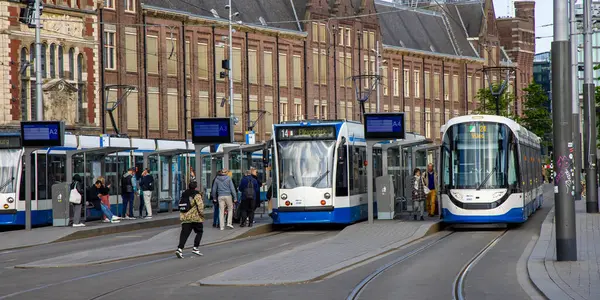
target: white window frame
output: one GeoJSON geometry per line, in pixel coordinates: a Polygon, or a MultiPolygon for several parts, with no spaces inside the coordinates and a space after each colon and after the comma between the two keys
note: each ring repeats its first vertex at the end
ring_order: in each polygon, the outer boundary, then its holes
{"type": "Polygon", "coordinates": [[[106,61],[104,62],[105,68],[105,69],[110,70],[116,70],[117,66],[117,62],[116,35],[116,31],[114,30],[106,30],[105,28],[104,33],[105,35],[103,44],[104,50],[106,54],[106,61]],[[112,51],[113,59],[112,57],[113,65],[111,66],[108,65],[108,61],[111,61],[108,59],[109,55],[108,49],[112,47],[112,51]],[[112,35],[112,45],[108,45],[107,43],[109,35],[112,35]]]}
{"type": "Polygon", "coordinates": [[[136,9],[136,0],[125,0],[125,12],[131,13],[135,13],[136,9]],[[130,5],[131,3],[131,7],[130,5]]]}
{"type": "Polygon", "coordinates": [[[116,5],[115,5],[117,0],[105,0],[104,3],[104,9],[108,9],[115,10],[116,5]]]}

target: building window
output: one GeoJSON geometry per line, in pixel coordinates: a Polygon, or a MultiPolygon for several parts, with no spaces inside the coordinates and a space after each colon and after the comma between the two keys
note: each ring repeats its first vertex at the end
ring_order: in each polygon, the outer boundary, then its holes
{"type": "Polygon", "coordinates": [[[424,90],[425,98],[427,99],[431,99],[431,91],[430,76],[430,72],[426,71],[425,70],[424,77],[424,86],[425,92],[424,90]]]}
{"type": "MultiPolygon", "coordinates": [[[[158,74],[158,36],[146,36],[146,49],[147,69],[147,73],[158,74]]],[[[157,100],[158,102],[158,95],[157,100]]]]}
{"type": "Polygon", "coordinates": [[[124,0],[125,4],[125,11],[128,12],[135,12],[135,0],[124,0]]]}
{"type": "Polygon", "coordinates": [[[115,41],[115,32],[108,31],[104,31],[104,60],[105,68],[110,70],[114,70],[116,68],[116,64],[115,41]]]}
{"type": "MultiPolygon", "coordinates": [[[[30,83],[30,79],[26,76],[26,72],[24,72],[20,74],[21,76],[21,88],[20,93],[21,93],[20,97],[21,101],[21,121],[28,121],[30,116],[29,111],[30,103],[29,105],[30,83]]],[[[24,66],[28,61],[28,53],[27,48],[21,48],[21,66],[24,66]]]]}
{"type": "Polygon", "coordinates": [[[369,46],[370,46],[369,50],[374,49],[375,49],[375,33],[373,32],[369,32],[369,46]]]}
{"type": "MultiPolygon", "coordinates": [[[[346,81],[347,80],[353,76],[352,59],[352,57],[351,53],[346,53],[345,60],[345,76],[344,80],[346,81]]],[[[348,82],[348,87],[351,87],[351,82],[348,82]]]]}
{"type": "Polygon", "coordinates": [[[77,110],[78,108],[77,119],[78,123],[85,123],[85,116],[86,114],[84,108],[85,107],[84,103],[86,98],[85,95],[85,84],[83,80],[84,61],[83,54],[80,53],[77,58],[77,81],[78,91],[77,110]]]}
{"type": "Polygon", "coordinates": [[[126,70],[128,72],[137,72],[138,67],[137,58],[137,36],[134,28],[127,28],[126,26],[125,31],[126,31],[125,36],[126,70]]]}
{"type": "Polygon", "coordinates": [[[60,45],[58,47],[58,74],[59,78],[64,78],[64,58],[63,47],[64,46],[60,45]]]}
{"type": "Polygon", "coordinates": [[[397,68],[393,68],[393,95],[397,97],[398,96],[400,96],[399,87],[399,69],[397,68]]]}
{"type": "Polygon", "coordinates": [[[319,24],[319,41],[322,43],[326,43],[327,32],[325,24],[319,24]]]}
{"type": "Polygon", "coordinates": [[[46,56],[47,46],[45,43],[41,45],[41,68],[42,78],[47,78],[46,61],[47,63],[46,56]]]}
{"type": "Polygon", "coordinates": [[[30,49],[30,67],[29,65],[30,75],[31,77],[35,77],[36,76],[35,67],[36,66],[35,59],[36,55],[35,54],[36,51],[35,44],[32,43],[29,49],[30,49]]]}
{"type": "MultiPolygon", "coordinates": [[[[369,70],[370,65],[369,60],[369,56],[365,55],[364,54],[363,59],[364,72],[363,74],[367,75],[370,73],[369,70]]],[[[369,89],[370,87],[368,78],[365,78],[364,81],[364,86],[363,86],[365,89],[369,89]]]]}
{"type": "Polygon", "coordinates": [[[344,101],[340,101],[338,105],[338,111],[339,109],[338,116],[341,120],[346,119],[346,102],[344,101]]]}
{"type": "Polygon", "coordinates": [[[438,73],[434,73],[434,84],[433,82],[434,88],[434,99],[439,100],[440,98],[440,74],[438,73]]]}
{"type": "Polygon", "coordinates": [[[338,33],[339,31],[338,37],[338,41],[339,39],[338,43],[340,46],[344,46],[345,45],[344,42],[344,29],[343,27],[339,27],[338,33]]]}
{"type": "Polygon", "coordinates": [[[450,90],[450,78],[449,74],[444,74],[444,100],[447,101],[449,100],[450,90]]]}
{"type": "Polygon", "coordinates": [[[294,99],[294,108],[295,120],[298,121],[302,120],[304,119],[304,115],[302,109],[302,103],[301,99],[294,99]]]}
{"type": "Polygon", "coordinates": [[[104,8],[113,9],[115,9],[115,0],[105,0],[104,3],[104,8]]]}
{"type": "Polygon", "coordinates": [[[406,106],[404,107],[405,117],[405,121],[406,131],[409,132],[410,132],[412,128],[412,124],[411,120],[412,118],[410,106],[406,106]]]}
{"type": "Polygon", "coordinates": [[[451,118],[450,111],[449,109],[445,109],[445,115],[444,113],[445,118],[445,122],[448,122],[451,118]]]}
{"type": "MultiPolygon", "coordinates": [[[[475,77],[475,95],[477,95],[481,89],[481,78],[479,77],[475,77]]],[[[479,101],[478,98],[477,101],[479,101]]]]}
{"type": "Polygon", "coordinates": [[[414,80],[414,98],[419,98],[420,96],[420,71],[416,70],[413,72],[414,80]]]}
{"type": "Polygon", "coordinates": [[[191,45],[190,41],[185,41],[185,65],[185,73],[187,78],[191,77],[191,63],[192,65],[191,58],[191,52],[190,54],[191,49],[191,45]]]}
{"type": "Polygon", "coordinates": [[[440,138],[441,120],[441,115],[440,110],[439,108],[435,108],[434,112],[434,126],[433,130],[434,130],[433,134],[434,138],[438,139],[440,138]]]}
{"type": "Polygon", "coordinates": [[[274,85],[273,84],[273,57],[272,52],[264,52],[264,84],[270,86],[274,85]]]}
{"type": "Polygon", "coordinates": [[[167,102],[168,100],[167,111],[168,117],[167,124],[167,129],[170,131],[177,131],[179,123],[179,105],[178,92],[176,88],[169,88],[167,94],[167,102]]]}
{"type": "Polygon", "coordinates": [[[421,122],[421,114],[420,107],[414,107],[414,124],[415,122],[414,128],[414,132],[418,134],[421,134],[422,123],[421,122]]]}
{"type": "Polygon", "coordinates": [[[319,75],[320,79],[320,83],[324,85],[328,83],[327,72],[327,60],[328,58],[325,52],[323,50],[320,55],[320,73],[319,75]]]}
{"type": "Polygon", "coordinates": [[[431,138],[431,113],[430,108],[425,108],[425,137],[427,138],[431,138]]]}
{"type": "Polygon", "coordinates": [[[233,48],[232,55],[233,55],[232,59],[233,69],[233,78],[234,82],[241,82],[242,72],[241,49],[239,48],[233,48]]]}
{"type": "Polygon", "coordinates": [[[403,74],[404,76],[404,96],[406,97],[410,97],[410,74],[409,70],[405,69],[403,74]]]}
{"type": "Polygon", "coordinates": [[[301,57],[298,55],[294,55],[293,58],[293,79],[292,77],[293,82],[293,86],[296,88],[302,88],[302,66],[301,57]]]}
{"type": "Polygon", "coordinates": [[[315,100],[315,102],[313,106],[313,114],[315,119],[319,119],[320,117],[320,104],[318,100],[315,100]]]}
{"type": "Polygon", "coordinates": [[[319,41],[318,28],[319,28],[318,23],[314,22],[312,22],[312,33],[311,31],[312,36],[312,40],[313,42],[317,42],[319,41]]]}
{"type": "Polygon", "coordinates": [[[278,74],[279,78],[279,86],[283,87],[287,87],[288,76],[287,75],[287,54],[283,53],[279,53],[279,70],[278,74]]]}
{"type": "Polygon", "coordinates": [[[364,49],[368,49],[368,35],[369,37],[368,31],[363,31],[362,34],[362,48],[364,49]]]}
{"type": "Polygon", "coordinates": [[[452,80],[452,101],[458,101],[459,99],[459,86],[458,84],[459,80],[458,75],[453,75],[452,80]]]}
{"type": "Polygon", "coordinates": [[[324,120],[328,118],[328,112],[327,103],[322,103],[321,106],[321,119],[325,119],[324,120]]]}
{"type": "Polygon", "coordinates": [[[280,101],[281,101],[279,105],[280,114],[279,118],[279,122],[283,122],[288,121],[288,109],[287,98],[283,98],[283,96],[280,101]]]}
{"type": "Polygon", "coordinates": [[[148,126],[149,130],[160,130],[160,122],[161,116],[160,118],[161,113],[159,99],[159,89],[155,87],[148,87],[148,111],[159,115],[155,117],[148,117],[148,126]]]}
{"type": "Polygon", "coordinates": [[[208,62],[208,45],[205,43],[198,43],[198,57],[197,55],[198,61],[198,77],[201,79],[208,79],[208,73],[209,75],[208,67],[209,69],[208,62]]]}
{"type": "Polygon", "coordinates": [[[249,73],[248,75],[250,84],[257,84],[258,82],[258,78],[257,67],[258,69],[257,62],[257,50],[250,49],[248,52],[248,67],[249,73]]]}
{"type": "Polygon", "coordinates": [[[75,78],[75,50],[74,48],[70,48],[69,50],[68,59],[69,77],[70,80],[74,80],[75,78]]]}
{"type": "Polygon", "coordinates": [[[472,85],[472,76],[468,75],[470,76],[467,76],[467,96],[468,102],[472,102],[473,101],[472,96],[473,96],[472,85]]]}
{"type": "Polygon", "coordinates": [[[351,28],[347,28],[345,29],[346,31],[346,39],[345,37],[346,42],[346,46],[350,47],[351,46],[352,34],[351,35],[352,31],[351,28]]]}
{"type": "Polygon", "coordinates": [[[56,52],[55,45],[56,44],[51,44],[50,47],[50,78],[55,78],[56,76],[56,71],[55,66],[56,68],[56,63],[55,58],[56,60],[56,55],[55,50],[56,52]]]}
{"type": "Polygon", "coordinates": [[[313,72],[313,83],[315,84],[319,84],[319,54],[318,49],[313,49],[313,62],[312,66],[313,72]]]}
{"type": "Polygon", "coordinates": [[[389,76],[388,72],[388,68],[387,66],[383,66],[382,69],[382,75],[383,75],[382,79],[383,95],[387,96],[389,92],[388,86],[389,76]]]}
{"type": "Polygon", "coordinates": [[[167,60],[167,75],[172,76],[177,76],[178,68],[178,56],[177,49],[178,51],[177,44],[177,39],[173,38],[166,38],[166,49],[165,53],[167,60]]]}

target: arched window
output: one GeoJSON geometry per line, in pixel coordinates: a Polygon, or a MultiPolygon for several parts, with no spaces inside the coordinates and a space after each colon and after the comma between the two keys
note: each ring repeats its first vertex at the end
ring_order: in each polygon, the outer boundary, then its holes
{"type": "Polygon", "coordinates": [[[31,77],[35,77],[35,48],[35,44],[32,43],[30,47],[30,66],[29,68],[31,77]]]}
{"type": "Polygon", "coordinates": [[[41,72],[42,78],[47,78],[46,57],[47,46],[45,43],[41,45],[41,72]]]}
{"type": "Polygon", "coordinates": [[[69,55],[68,59],[69,65],[69,78],[70,80],[74,80],[74,56],[75,52],[74,48],[70,48],[69,51],[69,55]]]}
{"type": "Polygon", "coordinates": [[[83,75],[84,65],[83,54],[80,53],[78,56],[77,61],[77,81],[79,82],[83,82],[83,75]]]}
{"type": "Polygon", "coordinates": [[[20,75],[21,75],[20,99],[21,99],[21,121],[27,121],[29,116],[28,110],[29,104],[28,102],[30,90],[29,85],[30,87],[30,81],[27,75],[26,69],[23,69],[28,62],[29,57],[28,56],[28,52],[26,47],[22,48],[20,53],[21,57],[20,59],[22,71],[20,75]]]}
{"type": "Polygon", "coordinates": [[[63,46],[61,45],[59,45],[58,50],[58,74],[59,78],[64,78],[64,59],[63,46]]]}
{"type": "Polygon", "coordinates": [[[55,78],[56,76],[56,60],[55,62],[56,57],[55,53],[56,49],[55,44],[51,44],[50,47],[50,78],[55,78]]]}

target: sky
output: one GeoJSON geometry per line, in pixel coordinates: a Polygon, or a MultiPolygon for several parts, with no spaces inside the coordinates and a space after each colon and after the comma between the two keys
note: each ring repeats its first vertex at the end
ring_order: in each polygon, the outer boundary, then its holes
{"type": "MultiPolygon", "coordinates": [[[[550,50],[550,45],[552,41],[553,27],[544,25],[552,24],[553,20],[553,5],[551,0],[535,0],[536,4],[535,11],[535,20],[536,26],[535,30],[537,39],[536,40],[536,53],[546,52],[550,50]]],[[[512,11],[508,12],[507,7],[512,0],[493,0],[496,14],[497,17],[508,16],[514,16],[514,6],[510,5],[512,11]]],[[[578,4],[581,0],[576,1],[578,4]]]]}

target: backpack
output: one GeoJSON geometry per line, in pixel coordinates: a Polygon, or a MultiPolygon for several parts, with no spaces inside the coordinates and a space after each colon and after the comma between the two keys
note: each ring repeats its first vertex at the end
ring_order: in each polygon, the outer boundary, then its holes
{"type": "Polygon", "coordinates": [[[244,199],[249,200],[253,200],[255,199],[255,195],[254,180],[252,177],[249,177],[248,183],[246,187],[243,192],[244,199]]]}
{"type": "Polygon", "coordinates": [[[181,213],[186,213],[194,206],[190,203],[192,203],[193,199],[197,194],[197,192],[193,193],[187,197],[184,197],[185,193],[185,191],[184,191],[181,198],[178,206],[181,213]]]}

